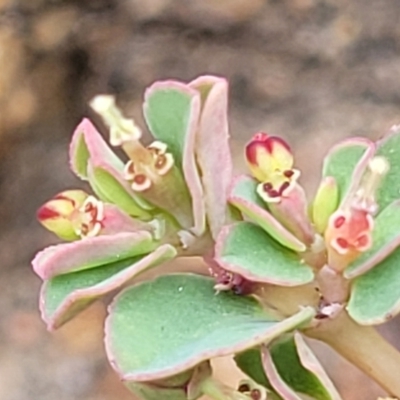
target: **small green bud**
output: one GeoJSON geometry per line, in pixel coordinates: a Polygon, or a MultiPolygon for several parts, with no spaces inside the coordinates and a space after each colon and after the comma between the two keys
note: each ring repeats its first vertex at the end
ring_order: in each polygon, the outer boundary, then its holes
{"type": "Polygon", "coordinates": [[[312,219],[314,223],[316,229],[320,234],[324,233],[327,227],[329,219],[333,212],[337,209],[339,200],[339,192],[337,184],[335,178],[327,176],[321,182],[316,195],[314,201],[312,208],[312,219]]]}

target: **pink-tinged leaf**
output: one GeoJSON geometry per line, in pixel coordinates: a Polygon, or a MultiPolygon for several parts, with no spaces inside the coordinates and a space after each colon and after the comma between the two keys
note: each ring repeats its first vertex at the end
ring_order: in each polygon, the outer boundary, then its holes
{"type": "Polygon", "coordinates": [[[277,321],[275,316],[253,298],[225,292],[215,295],[214,280],[199,275],[189,274],[163,275],[153,281],[144,282],[128,288],[117,296],[109,309],[109,315],[106,321],[106,351],[111,364],[123,380],[146,382],[171,377],[193,368],[199,364],[212,358],[236,353],[273,339],[301,325],[308,324],[316,313],[311,307],[304,308],[296,314],[282,321],[277,321]]]}
{"type": "MultiPolygon", "coordinates": [[[[265,346],[261,348],[261,360],[266,376],[266,381],[281,395],[285,398],[290,398],[297,399],[297,396],[304,395],[311,399],[320,400],[341,400],[339,394],[316,358],[303,340],[299,332],[292,335],[284,335],[268,345],[268,350],[265,346]],[[288,397],[284,396],[284,392],[288,397]]],[[[243,366],[249,363],[249,359],[252,355],[249,353],[239,360],[243,366]]],[[[252,357],[256,364],[258,360],[252,357]]]]}
{"type": "Polygon", "coordinates": [[[225,223],[230,221],[229,210],[228,212],[227,201],[229,188],[232,178],[232,161],[229,146],[228,105],[228,84],[225,79],[212,76],[202,76],[191,82],[189,86],[199,91],[201,96],[202,106],[199,129],[197,134],[196,147],[197,160],[201,171],[201,179],[203,183],[208,224],[214,238],[217,236],[219,231],[225,223]]]}
{"type": "Polygon", "coordinates": [[[145,231],[134,232],[122,233],[114,235],[98,236],[86,238],[82,240],[70,243],[64,243],[48,247],[38,253],[32,262],[33,269],[44,281],[58,275],[96,267],[127,258],[148,253],[157,247],[151,234],[145,231]]]}
{"type": "Polygon", "coordinates": [[[143,231],[152,232],[153,228],[150,224],[131,217],[126,213],[116,206],[111,204],[104,204],[104,216],[101,222],[102,227],[100,233],[102,235],[112,235],[117,234],[123,232],[134,232],[143,231]]]}
{"type": "Polygon", "coordinates": [[[215,251],[215,261],[224,269],[233,273],[238,274],[247,280],[253,282],[262,282],[282,286],[299,286],[309,283],[313,280],[314,276],[312,269],[301,261],[299,255],[275,242],[261,227],[249,222],[239,222],[234,224],[226,226],[221,230],[217,240],[215,251]]]}
{"type": "Polygon", "coordinates": [[[189,86],[194,88],[200,92],[202,100],[202,109],[199,127],[197,134],[196,147],[197,161],[201,171],[201,178],[203,185],[208,224],[213,237],[216,238],[220,229],[230,220],[227,204],[228,192],[232,177],[232,162],[229,144],[229,132],[227,115],[228,99],[228,82],[224,79],[212,76],[202,76],[190,83],[189,86]]]}
{"type": "Polygon", "coordinates": [[[46,323],[49,330],[57,329],[95,301],[102,296],[126,285],[134,278],[143,272],[176,256],[176,250],[171,245],[165,244],[156,249],[155,251],[145,256],[141,256],[121,261],[98,268],[80,271],[74,273],[61,275],[47,281],[42,286],[40,301],[40,307],[42,318],[46,323]]]}
{"type": "Polygon", "coordinates": [[[338,186],[341,206],[346,204],[354,195],[359,185],[369,162],[374,155],[376,149],[376,145],[368,139],[359,137],[348,139],[339,143],[332,148],[324,159],[323,172],[323,177],[330,176],[334,178],[338,186]]]}
{"type": "Polygon", "coordinates": [[[377,150],[376,155],[385,158],[389,164],[389,170],[383,179],[376,194],[376,199],[380,210],[384,209],[392,202],[400,198],[399,188],[400,184],[400,159],[399,155],[400,149],[400,126],[395,124],[384,137],[377,142],[377,150]]]}
{"type": "Polygon", "coordinates": [[[275,390],[283,399],[288,400],[302,400],[302,398],[282,379],[275,365],[269,350],[266,346],[262,346],[262,361],[265,373],[269,381],[275,390]]]}
{"type": "Polygon", "coordinates": [[[309,371],[317,377],[324,388],[329,394],[331,400],[342,400],[340,395],[325,371],[314,354],[305,342],[301,334],[295,331],[294,338],[299,358],[301,364],[305,369],[309,371]]]}
{"type": "Polygon", "coordinates": [[[88,180],[87,167],[89,160],[95,165],[104,164],[110,167],[114,174],[118,174],[122,172],[124,166],[121,160],[114,154],[98,131],[88,118],[84,118],[74,131],[71,142],[69,155],[72,170],[81,178],[85,180],[88,180]]]}
{"type": "Polygon", "coordinates": [[[258,195],[256,191],[258,183],[253,179],[247,176],[242,175],[235,179],[233,183],[229,198],[229,202],[240,210],[244,216],[248,218],[266,231],[271,236],[282,245],[298,252],[304,252],[306,249],[306,245],[299,240],[290,232],[267,211],[262,200],[258,195]]]}
{"type": "Polygon", "coordinates": [[[199,93],[195,90],[180,82],[174,81],[155,82],[145,93],[144,114],[149,127],[154,137],[168,146],[168,150],[174,157],[176,163],[181,168],[192,199],[192,207],[194,222],[193,232],[197,235],[201,235],[205,230],[205,210],[203,190],[195,158],[196,134],[198,128],[200,113],[201,102],[199,93]]]}
{"type": "Polygon", "coordinates": [[[148,213],[144,211],[138,195],[133,192],[129,184],[123,177],[124,164],[114,153],[94,126],[88,119],[83,119],[74,132],[71,142],[69,154],[71,168],[81,179],[89,181],[97,195],[103,200],[117,204],[127,212],[132,215],[144,217],[148,218],[148,213]]]}

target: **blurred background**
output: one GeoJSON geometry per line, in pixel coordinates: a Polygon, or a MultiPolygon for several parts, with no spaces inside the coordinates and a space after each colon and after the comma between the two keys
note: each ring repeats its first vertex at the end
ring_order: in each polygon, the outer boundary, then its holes
{"type": "MultiPolygon", "coordinates": [[[[35,210],[46,200],[59,191],[81,185],[68,169],[67,146],[74,127],[84,115],[92,116],[86,104],[97,93],[115,93],[126,113],[142,123],[141,106],[143,90],[156,79],[171,78],[188,80],[205,73],[227,76],[230,83],[230,124],[237,170],[242,169],[241,146],[255,131],[262,130],[289,138],[296,155],[297,165],[303,172],[303,183],[311,194],[318,182],[322,156],[332,144],[345,137],[356,135],[377,138],[395,123],[400,123],[400,1],[394,0],[189,0],[0,0],[0,374],[0,400],[127,400],[133,398],[118,380],[106,362],[102,341],[102,323],[105,313],[105,305],[98,303],[54,334],[47,333],[37,311],[37,302],[40,280],[31,272],[30,261],[37,250],[55,241],[35,220],[35,210]]],[[[382,392],[360,373],[322,346],[316,348],[331,372],[345,399],[373,400],[382,392]]],[[[399,323],[393,322],[382,331],[394,343],[399,343],[399,323]]],[[[223,359],[218,366],[219,375],[233,379],[231,367],[223,359]]]]}

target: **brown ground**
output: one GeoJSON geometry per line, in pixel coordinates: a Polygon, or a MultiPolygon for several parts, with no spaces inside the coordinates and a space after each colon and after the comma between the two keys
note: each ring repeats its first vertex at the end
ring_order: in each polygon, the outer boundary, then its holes
{"type": "MultiPolygon", "coordinates": [[[[58,191],[78,184],[67,167],[67,145],[72,129],[88,111],[86,103],[95,94],[102,92],[118,93],[121,104],[140,121],[140,104],[144,88],[157,79],[172,77],[186,80],[203,73],[226,75],[230,82],[230,120],[237,165],[241,168],[240,145],[254,132],[261,129],[290,138],[297,155],[297,164],[303,171],[303,181],[310,191],[316,186],[322,155],[332,143],[351,135],[377,137],[393,124],[400,122],[400,2],[396,0],[377,0],[369,2],[361,0],[145,0],[0,0],[0,339],[0,399],[15,400],[122,400],[133,398],[118,381],[106,363],[101,340],[104,306],[98,304],[54,335],[47,334],[37,312],[37,297],[40,282],[30,270],[30,260],[36,251],[54,239],[35,223],[34,212],[42,202],[58,191]]],[[[381,392],[363,376],[323,349],[324,359],[346,399],[372,400],[381,392]]],[[[385,330],[388,337],[398,342],[398,323],[385,330]]],[[[226,368],[220,368],[221,375],[233,377],[226,368]]]]}

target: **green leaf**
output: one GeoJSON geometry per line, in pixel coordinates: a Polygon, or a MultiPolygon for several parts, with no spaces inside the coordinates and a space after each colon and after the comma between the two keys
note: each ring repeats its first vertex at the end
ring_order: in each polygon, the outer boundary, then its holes
{"type": "Polygon", "coordinates": [[[299,256],[295,253],[277,243],[261,228],[249,222],[238,222],[238,223],[224,227],[219,235],[215,252],[215,258],[218,264],[227,270],[241,275],[251,281],[264,282],[284,286],[298,286],[311,282],[314,277],[312,269],[301,261],[299,256]]]}
{"type": "Polygon", "coordinates": [[[347,308],[350,315],[357,323],[364,325],[373,325],[386,322],[399,313],[400,309],[400,249],[397,249],[388,257],[365,274],[357,278],[353,281],[353,285],[350,300],[347,308]]]}
{"type": "Polygon", "coordinates": [[[142,283],[128,289],[118,296],[110,308],[110,314],[106,322],[106,350],[111,363],[124,380],[149,381],[173,376],[194,367],[200,363],[211,358],[235,353],[255,346],[309,321],[316,314],[312,308],[304,308],[298,314],[279,322],[253,298],[240,296],[225,292],[215,294],[213,279],[191,274],[166,275],[150,282],[142,283]]]}
{"type": "Polygon", "coordinates": [[[170,81],[164,82],[157,82],[147,89],[145,96],[144,113],[145,118],[151,132],[156,139],[167,144],[169,153],[171,152],[178,166],[182,167],[186,143],[196,128],[193,124],[197,125],[200,111],[200,101],[199,96],[196,91],[179,82],[170,81]]]}
{"type": "Polygon", "coordinates": [[[375,219],[374,224],[374,228],[372,234],[372,247],[368,250],[360,255],[354,262],[349,265],[344,274],[347,279],[351,279],[365,273],[382,261],[400,245],[400,234],[399,230],[400,222],[400,201],[395,201],[384,209],[375,219]]]}
{"type": "Polygon", "coordinates": [[[324,233],[328,225],[329,219],[338,206],[339,197],[338,188],[335,178],[327,176],[322,179],[313,202],[311,210],[312,220],[317,231],[322,234],[324,233]]]}
{"type": "Polygon", "coordinates": [[[151,132],[155,138],[167,145],[169,151],[173,156],[176,164],[183,173],[184,179],[191,196],[194,225],[191,230],[198,236],[204,233],[206,226],[206,219],[203,189],[195,157],[196,133],[198,129],[200,110],[200,94],[195,90],[180,82],[174,81],[155,82],[145,93],[144,115],[151,132]]]}
{"type": "Polygon", "coordinates": [[[151,210],[153,207],[143,199],[135,195],[132,191],[128,192],[125,187],[120,184],[109,172],[99,167],[89,167],[89,179],[91,186],[100,199],[107,202],[115,204],[128,214],[135,216],[139,215],[143,219],[148,219],[152,217],[143,210],[151,210]]]}
{"type": "Polygon", "coordinates": [[[400,198],[400,194],[399,190],[400,184],[400,126],[394,126],[390,133],[377,143],[378,149],[377,147],[376,155],[385,157],[389,163],[390,168],[387,174],[384,178],[377,192],[377,201],[380,207],[380,210],[384,210],[386,206],[387,206],[395,200],[400,198]]]}
{"type": "Polygon", "coordinates": [[[348,195],[354,191],[358,186],[369,161],[372,157],[374,152],[374,144],[367,139],[361,138],[351,138],[341,142],[332,148],[324,160],[323,169],[323,177],[331,176],[335,179],[339,189],[340,203],[344,201],[348,195]]]}
{"type": "MultiPolygon", "coordinates": [[[[295,335],[288,335],[276,340],[270,347],[268,356],[269,360],[263,360],[261,355],[260,348],[251,349],[236,356],[235,361],[241,370],[259,384],[270,390],[277,391],[285,399],[284,392],[290,392],[294,391],[301,394],[306,395],[313,399],[320,400],[340,400],[340,396],[325,372],[312,352],[305,343],[300,334],[296,333],[295,335]],[[269,373],[273,368],[273,372],[267,377],[265,370],[265,366],[269,373]],[[263,366],[263,362],[269,364],[263,366]]],[[[294,393],[293,393],[292,398],[300,398],[294,393]]]]}
{"type": "Polygon", "coordinates": [[[241,175],[233,183],[233,188],[228,201],[237,208],[247,217],[262,228],[272,237],[281,244],[286,247],[295,251],[302,252],[306,251],[306,246],[280,223],[275,218],[266,208],[265,204],[256,191],[258,182],[247,176],[241,175]]]}
{"type": "Polygon", "coordinates": [[[262,359],[263,367],[268,378],[271,383],[276,391],[286,400],[302,400],[299,394],[283,379],[279,373],[269,350],[267,347],[263,346],[261,349],[262,353],[262,359]]]}
{"type": "Polygon", "coordinates": [[[119,261],[96,268],[57,276],[45,282],[42,287],[40,305],[42,317],[47,324],[49,331],[58,328],[88,306],[97,299],[106,294],[121,287],[142,272],[175,257],[176,251],[171,245],[162,245],[151,254],[144,256],[140,256],[119,261]]]}
{"type": "Polygon", "coordinates": [[[83,119],[76,129],[72,137],[69,153],[71,169],[82,179],[89,180],[96,194],[104,200],[108,201],[121,206],[127,213],[144,218],[149,218],[149,214],[142,209],[143,201],[141,201],[138,195],[133,192],[129,184],[124,178],[123,174],[124,166],[123,162],[117,157],[91,122],[87,119],[83,119]]]}
{"type": "MultiPolygon", "coordinates": [[[[272,345],[270,352],[274,364],[279,374],[286,383],[295,391],[307,395],[316,400],[335,400],[340,398],[338,393],[322,368],[319,364],[318,361],[299,334],[292,336],[281,339],[272,345]],[[306,368],[304,357],[307,353],[307,360],[318,367],[312,371],[306,368]],[[303,358],[300,357],[299,350],[299,344],[301,345],[303,358]],[[306,349],[308,353],[303,352],[306,349]],[[318,376],[316,373],[318,370],[318,376]]],[[[270,380],[273,386],[274,383],[270,376],[270,380]]]]}
{"type": "Polygon", "coordinates": [[[85,178],[87,177],[87,168],[90,155],[89,151],[86,145],[85,140],[83,135],[80,135],[77,141],[75,152],[75,156],[73,160],[71,160],[75,165],[76,172],[78,176],[85,178]]]}
{"type": "Polygon", "coordinates": [[[263,367],[261,353],[259,348],[253,348],[241,353],[235,355],[234,359],[239,369],[257,383],[265,387],[270,390],[274,390],[273,389],[266,375],[263,367]]]}
{"type": "Polygon", "coordinates": [[[151,233],[146,231],[139,231],[135,232],[125,232],[109,235],[103,235],[86,238],[82,240],[50,246],[39,252],[31,263],[35,271],[44,281],[55,276],[85,269],[96,268],[100,266],[120,260],[150,253],[158,247],[159,243],[155,242],[151,233]]]}

